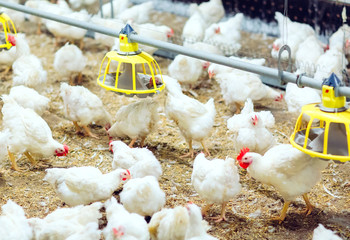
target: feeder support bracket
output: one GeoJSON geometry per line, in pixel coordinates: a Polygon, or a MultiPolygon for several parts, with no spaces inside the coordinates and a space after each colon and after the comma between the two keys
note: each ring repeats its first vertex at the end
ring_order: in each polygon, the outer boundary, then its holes
{"type": "Polygon", "coordinates": [[[278,78],[280,82],[281,85],[285,85],[286,83],[283,78],[283,70],[281,64],[281,58],[282,52],[287,51],[288,53],[288,64],[287,71],[290,72],[292,71],[292,66],[291,51],[290,47],[287,45],[283,45],[280,49],[278,55],[278,78]]]}

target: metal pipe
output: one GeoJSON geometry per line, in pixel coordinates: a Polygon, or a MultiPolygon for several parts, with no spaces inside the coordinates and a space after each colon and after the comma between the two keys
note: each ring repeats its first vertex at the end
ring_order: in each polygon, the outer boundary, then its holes
{"type": "MultiPolygon", "coordinates": [[[[298,76],[290,72],[282,71],[282,75],[280,75],[278,69],[271,68],[244,62],[242,61],[230,59],[230,58],[209,53],[205,53],[178,45],[149,38],[135,34],[130,34],[129,39],[136,42],[184,55],[220,64],[245,71],[267,76],[284,82],[290,82],[294,83],[298,82],[300,86],[306,86],[318,89],[322,89],[322,82],[318,80],[304,76],[298,76]]],[[[115,37],[119,37],[119,33],[114,30],[91,23],[84,22],[50,13],[39,10],[26,7],[25,6],[0,0],[0,6],[23,12],[59,22],[78,27],[115,37]]],[[[339,87],[338,91],[339,95],[350,97],[350,87],[339,87]]]]}

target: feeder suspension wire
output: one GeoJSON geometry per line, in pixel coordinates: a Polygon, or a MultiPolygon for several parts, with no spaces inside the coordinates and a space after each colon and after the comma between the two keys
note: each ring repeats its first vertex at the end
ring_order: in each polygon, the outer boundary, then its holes
{"type": "MultiPolygon", "coordinates": [[[[298,76],[290,72],[282,71],[282,76],[279,72],[278,69],[262,66],[231,59],[227,57],[209,53],[205,53],[178,45],[149,38],[132,33],[128,37],[130,41],[139,43],[155,47],[179,54],[180,54],[223,65],[245,71],[253,73],[288,82],[296,83],[297,79],[301,86],[305,86],[318,89],[322,89],[322,82],[318,80],[304,76],[298,76]]],[[[7,2],[0,0],[0,6],[1,6],[33,15],[59,22],[81,28],[96,32],[115,37],[119,37],[119,33],[112,29],[104,27],[98,25],[77,20],[50,13],[36,9],[34,9],[18,4],[7,2]]],[[[345,96],[350,97],[350,88],[341,86],[337,90],[338,96],[345,96]]]]}

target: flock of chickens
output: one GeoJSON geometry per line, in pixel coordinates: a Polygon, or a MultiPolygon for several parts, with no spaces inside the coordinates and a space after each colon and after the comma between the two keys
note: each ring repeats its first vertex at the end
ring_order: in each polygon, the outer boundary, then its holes
{"type": "MultiPolygon", "coordinates": [[[[26,19],[38,25],[38,35],[44,25],[55,38],[58,49],[52,67],[70,82],[60,82],[59,95],[63,103],[63,116],[72,122],[77,133],[82,133],[91,138],[99,138],[88,125],[98,125],[105,128],[113,158],[110,172],[102,173],[100,169],[90,166],[63,168],[47,168],[44,180],[50,184],[60,199],[69,207],[59,208],[43,218],[26,218],[24,209],[9,199],[2,209],[0,220],[0,235],[5,239],[100,239],[102,235],[106,239],[157,239],[161,240],[192,239],[217,239],[207,233],[210,227],[206,220],[213,221],[208,216],[209,208],[214,204],[221,204],[222,212],[214,218],[216,222],[226,221],[226,205],[241,192],[240,170],[245,168],[252,178],[275,188],[284,199],[284,206],[280,215],[274,218],[281,224],[286,217],[289,204],[298,196],[303,196],[307,207],[305,212],[308,216],[313,209],[307,194],[321,178],[322,171],[327,167],[328,162],[313,158],[297,150],[290,145],[278,143],[272,131],[276,120],[270,111],[254,111],[254,102],[262,100],[275,101],[286,101],[289,111],[299,111],[302,105],[320,100],[320,93],[312,89],[300,89],[291,84],[287,85],[285,96],[280,91],[264,85],[258,75],[226,67],[178,54],[167,69],[168,75],[161,76],[167,89],[152,99],[141,99],[121,107],[113,118],[99,97],[83,85],[82,72],[88,62],[82,51],[86,30],[69,27],[60,23],[9,11],[11,17],[18,26],[26,19]],[[184,206],[166,208],[166,194],[158,182],[164,172],[154,153],[147,148],[147,136],[157,131],[159,120],[162,114],[175,123],[188,145],[188,153],[178,157],[194,159],[190,183],[206,205],[201,208],[190,202],[184,206]],[[228,156],[224,159],[215,158],[207,144],[215,124],[217,102],[212,98],[203,103],[185,93],[199,87],[203,78],[214,79],[220,87],[223,101],[234,114],[227,121],[228,132],[233,136],[233,147],[238,156],[228,156]],[[105,208],[107,224],[101,228],[101,208],[105,208]],[[197,154],[193,147],[194,140],[203,146],[203,152],[197,154]],[[72,42],[59,47],[61,37],[72,42]],[[113,195],[122,186],[118,201],[113,195]],[[130,139],[129,145],[120,140],[130,139]],[[134,147],[140,139],[140,148],[134,147]],[[79,40],[79,47],[73,44],[79,40]]],[[[50,127],[41,116],[49,110],[50,98],[45,96],[47,73],[40,59],[32,53],[24,33],[19,33],[10,50],[0,52],[0,62],[8,67],[5,74],[12,74],[12,87],[7,94],[2,95],[2,129],[0,135],[0,160],[4,162],[9,158],[13,171],[24,171],[17,164],[17,158],[23,154],[34,165],[42,165],[45,158],[66,156],[72,149],[53,138],[50,127]]],[[[265,59],[250,59],[231,56],[241,48],[240,35],[240,23],[244,17],[241,13],[222,21],[225,13],[221,0],[211,0],[190,6],[190,16],[183,29],[182,38],[186,47],[228,56],[234,59],[260,65],[265,65],[265,59]]],[[[275,13],[281,32],[289,31],[287,42],[291,47],[293,60],[300,65],[296,74],[305,73],[321,81],[333,72],[340,74],[346,61],[341,43],[346,25],[333,34],[327,47],[318,41],[314,30],[307,25],[291,21],[279,13],[275,13]],[[304,48],[319,47],[310,54],[304,48]],[[319,66],[328,66],[312,70],[305,66],[319,66]],[[282,28],[284,20],[288,21],[287,28],[282,28]]],[[[147,23],[153,7],[152,1],[130,7],[128,0],[114,1],[115,19],[101,17],[97,14],[91,17],[86,10],[75,11],[71,9],[91,5],[94,1],[72,0],[68,1],[58,0],[56,4],[41,0],[27,0],[24,5],[83,21],[87,21],[120,30],[126,22],[132,24],[138,34],[166,41],[175,34],[170,27],[147,23]]],[[[118,49],[118,39],[96,33],[94,41],[114,50],[118,49]]],[[[323,239],[327,232],[336,239],[341,239],[321,225],[315,231],[314,239],[323,239]]],[[[272,54],[273,58],[286,39],[282,36],[273,43],[272,54]]],[[[110,3],[103,7],[104,17],[110,17],[110,3]]],[[[153,55],[157,48],[139,45],[144,50],[153,55]]]]}

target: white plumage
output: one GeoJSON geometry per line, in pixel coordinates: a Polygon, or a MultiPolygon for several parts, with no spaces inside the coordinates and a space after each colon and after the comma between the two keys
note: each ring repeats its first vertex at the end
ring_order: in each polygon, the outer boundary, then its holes
{"type": "Polygon", "coordinates": [[[193,157],[194,154],[192,146],[192,142],[193,140],[201,142],[202,145],[206,154],[210,155],[208,150],[204,144],[204,140],[210,136],[210,133],[213,126],[216,113],[214,102],[215,101],[211,98],[204,104],[195,99],[191,98],[187,96],[182,93],[181,87],[177,80],[172,78],[168,76],[163,75],[163,78],[166,84],[167,96],[165,106],[165,110],[166,114],[169,119],[174,121],[179,128],[181,133],[189,145],[189,153],[186,155],[193,157]]]}
{"type": "Polygon", "coordinates": [[[41,116],[49,107],[49,105],[50,99],[44,96],[39,94],[38,92],[31,88],[21,85],[17,86],[15,86],[11,88],[9,95],[12,98],[21,106],[24,108],[29,108],[34,110],[37,114],[41,116]]]}
{"type": "Polygon", "coordinates": [[[182,206],[176,206],[174,209],[164,208],[160,211],[154,214],[151,219],[150,223],[148,225],[149,232],[152,240],[181,240],[185,239],[186,234],[189,224],[189,216],[188,212],[186,208],[182,206]]]}
{"type": "Polygon", "coordinates": [[[9,199],[6,204],[1,207],[2,211],[2,215],[0,215],[0,235],[2,240],[31,240],[33,236],[32,228],[29,223],[28,219],[26,218],[25,213],[21,206],[17,205],[16,203],[9,199]]]}
{"type": "MultiPolygon", "coordinates": [[[[276,90],[262,83],[260,76],[253,73],[243,71],[225,67],[221,66],[217,64],[211,64],[208,70],[210,78],[214,76],[216,81],[219,83],[222,95],[224,100],[227,105],[235,105],[236,109],[236,113],[240,113],[240,108],[243,102],[245,102],[249,97],[253,101],[257,101],[265,99],[271,99],[277,101],[281,101],[283,98],[282,94],[276,90]]],[[[232,55],[232,59],[245,62],[259,65],[263,65],[266,59],[252,59],[233,57],[232,55]]]]}
{"type": "Polygon", "coordinates": [[[120,204],[117,201],[114,197],[112,197],[105,202],[105,206],[107,215],[107,221],[108,221],[107,225],[103,230],[104,239],[106,240],[123,239],[128,240],[126,239],[150,240],[150,235],[147,228],[147,224],[143,217],[135,213],[130,213],[120,204]]]}
{"type": "Polygon", "coordinates": [[[102,215],[100,211],[103,205],[101,202],[97,202],[90,205],[85,206],[81,205],[70,208],[59,208],[49,214],[43,219],[37,218],[33,218],[29,219],[30,224],[33,228],[34,235],[34,239],[38,240],[55,239],[65,239],[76,240],[80,239],[95,240],[99,240],[100,238],[101,232],[98,228],[98,222],[102,215]]]}
{"type": "Polygon", "coordinates": [[[89,166],[84,167],[72,167],[67,169],[63,168],[55,168],[47,169],[44,180],[50,183],[54,188],[60,199],[67,204],[71,206],[74,206],[108,199],[119,186],[122,181],[128,179],[130,176],[129,172],[123,169],[117,169],[105,174],[101,173],[99,169],[89,166]]]}
{"type": "Polygon", "coordinates": [[[59,49],[55,54],[55,56],[53,65],[54,69],[62,76],[70,79],[71,86],[74,82],[73,74],[79,73],[78,74],[78,84],[82,84],[82,72],[86,66],[87,60],[80,49],[76,46],[76,45],[67,43],[59,49]]]}
{"type": "Polygon", "coordinates": [[[312,103],[320,103],[321,101],[320,91],[312,88],[307,87],[299,88],[296,84],[292,83],[287,83],[285,93],[285,101],[287,104],[288,110],[289,112],[293,112],[300,113],[301,111],[302,106],[312,103]]]}
{"type": "Polygon", "coordinates": [[[13,169],[18,170],[19,169],[16,163],[14,154],[20,154],[24,153],[33,165],[36,163],[31,155],[42,157],[49,157],[53,155],[60,156],[65,156],[68,152],[68,147],[60,143],[53,139],[51,130],[45,121],[31,109],[19,106],[16,101],[7,95],[3,95],[2,97],[4,104],[2,109],[4,129],[9,131],[8,146],[10,160],[11,160],[13,169]]]}
{"type": "Polygon", "coordinates": [[[341,238],[333,232],[333,231],[326,228],[321,224],[319,224],[317,228],[314,229],[313,236],[312,240],[342,240],[342,238],[341,238]]]}
{"type": "Polygon", "coordinates": [[[313,208],[308,199],[307,194],[311,189],[321,178],[321,171],[327,167],[328,162],[308,155],[295,148],[289,144],[281,144],[269,149],[263,156],[257,153],[249,152],[249,149],[241,150],[240,154],[237,158],[241,167],[246,168],[251,177],[266,184],[271,185],[281,194],[284,200],[284,206],[281,215],[274,219],[280,222],[284,221],[289,204],[298,196],[303,195],[305,201],[307,206],[307,214],[310,214],[313,208]]]}
{"type": "Polygon", "coordinates": [[[201,209],[195,204],[191,203],[188,203],[186,207],[188,211],[189,215],[189,225],[185,238],[187,240],[217,240],[217,238],[213,237],[208,234],[207,233],[207,223],[206,221],[202,219],[201,209]]]}
{"type": "Polygon", "coordinates": [[[116,18],[120,19],[126,23],[129,22],[134,23],[141,24],[149,22],[151,11],[153,10],[154,6],[152,1],[148,1],[140,4],[135,5],[122,11],[116,18]]]}
{"type": "Polygon", "coordinates": [[[200,41],[202,41],[204,37],[205,31],[207,25],[203,17],[199,11],[195,11],[186,22],[182,30],[182,38],[185,44],[186,43],[192,43],[200,41]]]}
{"type": "Polygon", "coordinates": [[[129,169],[132,178],[141,178],[147,176],[154,176],[157,180],[162,173],[162,168],[159,162],[151,151],[146,148],[131,148],[121,141],[114,141],[110,143],[110,148],[112,148],[113,153],[113,157],[112,168],[114,169],[121,168],[125,169],[129,169]]]}
{"type": "Polygon", "coordinates": [[[189,9],[191,14],[192,13],[196,10],[200,12],[203,17],[205,21],[207,26],[211,25],[211,24],[219,22],[224,16],[225,14],[225,10],[221,0],[211,0],[209,1],[200,3],[199,5],[195,4],[196,3],[191,4],[189,9]]]}
{"type": "Polygon", "coordinates": [[[225,160],[221,159],[215,159],[209,160],[205,158],[204,153],[200,153],[194,160],[192,176],[191,177],[191,181],[194,188],[201,198],[206,201],[208,205],[202,209],[202,213],[205,217],[207,211],[212,204],[217,203],[222,205],[221,217],[218,217],[218,221],[226,220],[225,213],[226,204],[230,200],[241,191],[241,186],[239,182],[240,177],[239,176],[237,168],[235,164],[235,160],[227,157],[225,160]]]}
{"type": "Polygon", "coordinates": [[[102,7],[98,13],[98,14],[96,15],[101,16],[101,11],[102,9],[103,18],[112,18],[112,4],[113,6],[113,12],[114,18],[117,16],[129,7],[130,3],[129,4],[129,0],[116,0],[111,3],[112,2],[108,2],[102,5],[102,7]]]}
{"type": "Polygon", "coordinates": [[[328,50],[317,59],[316,65],[317,67],[314,76],[315,79],[322,81],[326,78],[327,78],[333,73],[335,73],[339,79],[342,79],[342,70],[345,69],[348,62],[343,51],[340,51],[335,48],[333,48],[328,50]]]}
{"type": "Polygon", "coordinates": [[[97,136],[92,133],[86,125],[93,123],[98,124],[104,126],[106,130],[110,128],[112,120],[111,116],[105,109],[103,104],[99,97],[90,91],[86,88],[82,86],[71,86],[66,83],[62,83],[60,89],[60,96],[62,97],[64,105],[64,113],[66,117],[73,122],[75,126],[77,131],[80,131],[79,122],[81,124],[88,135],[97,138],[97,136]]]}
{"type": "Polygon", "coordinates": [[[251,99],[247,99],[245,105],[240,114],[236,114],[227,120],[227,127],[233,134],[233,138],[234,146],[237,152],[244,147],[248,147],[252,151],[257,152],[262,154],[266,152],[269,148],[276,144],[276,140],[272,134],[267,128],[272,128],[275,124],[275,119],[271,112],[269,111],[254,112],[254,108],[253,103],[251,99]]]}
{"type": "MultiPolygon", "coordinates": [[[[124,24],[121,20],[115,19],[105,19],[98,16],[100,15],[94,15],[90,20],[92,23],[105,27],[113,29],[117,32],[120,32],[123,27],[125,27],[125,22],[124,24]]],[[[95,33],[94,38],[96,42],[110,48],[113,47],[117,38],[96,32],[95,33]]],[[[118,40],[118,45],[119,43],[119,38],[118,40]]],[[[113,7],[116,3],[112,3],[114,4],[113,7]]],[[[111,3],[106,3],[109,4],[111,3]]]]}
{"type": "Polygon", "coordinates": [[[166,199],[164,191],[160,187],[157,179],[153,176],[146,176],[141,178],[131,178],[128,182],[124,184],[122,192],[120,194],[120,201],[126,209],[127,211],[131,212],[136,213],[142,216],[152,216],[156,212],[160,210],[164,207],[166,199]]]}
{"type": "Polygon", "coordinates": [[[203,41],[219,47],[221,51],[225,53],[225,55],[232,55],[238,51],[241,47],[240,41],[241,37],[240,31],[241,29],[241,23],[244,17],[243,13],[239,13],[234,16],[223,22],[214,23],[208,27],[205,31],[205,35],[203,41]]]}
{"type": "Polygon", "coordinates": [[[198,59],[179,54],[175,58],[170,64],[168,67],[168,73],[171,77],[176,79],[182,84],[187,85],[194,86],[198,85],[198,81],[202,74],[203,70],[203,66],[202,62],[198,59]]]}
{"type": "MultiPolygon", "coordinates": [[[[275,12],[275,19],[277,20],[279,29],[280,37],[274,41],[272,49],[271,54],[273,58],[278,58],[278,54],[280,49],[284,44],[288,44],[291,50],[291,58],[295,60],[295,55],[300,43],[306,39],[309,35],[315,35],[315,31],[310,25],[302,23],[296,22],[291,21],[288,17],[285,17],[281,12],[275,12]]],[[[281,55],[281,59],[288,59],[287,51],[284,51],[281,55]]]]}
{"type": "Polygon", "coordinates": [[[109,137],[121,137],[119,138],[128,137],[132,139],[129,145],[131,148],[135,142],[139,138],[141,138],[141,147],[143,147],[145,138],[156,129],[158,123],[159,117],[158,109],[159,103],[154,99],[147,99],[139,101],[129,104],[130,105],[123,106],[117,111],[116,116],[116,121],[108,131],[109,137]]]}
{"type": "Polygon", "coordinates": [[[40,59],[34,55],[30,53],[30,49],[28,44],[25,38],[25,35],[19,34],[16,40],[16,53],[18,57],[15,61],[12,66],[13,70],[13,86],[24,85],[28,87],[32,88],[40,92],[45,88],[47,80],[47,72],[44,70],[40,59]]]}

